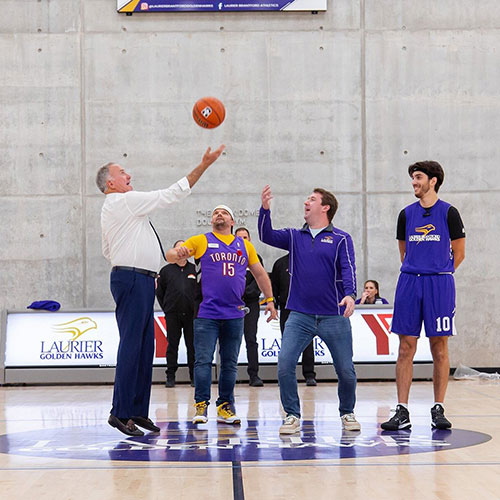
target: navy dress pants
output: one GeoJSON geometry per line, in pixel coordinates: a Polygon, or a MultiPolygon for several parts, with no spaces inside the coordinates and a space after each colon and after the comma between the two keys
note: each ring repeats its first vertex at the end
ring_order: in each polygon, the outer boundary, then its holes
{"type": "Polygon", "coordinates": [[[119,418],[127,419],[134,416],[148,417],[152,377],[152,368],[154,352],[154,316],[153,311],[155,295],[155,281],[153,277],[127,270],[120,270],[111,272],[110,285],[111,291],[116,304],[116,316],[120,338],[118,350],[112,407],[111,414],[119,418]]]}

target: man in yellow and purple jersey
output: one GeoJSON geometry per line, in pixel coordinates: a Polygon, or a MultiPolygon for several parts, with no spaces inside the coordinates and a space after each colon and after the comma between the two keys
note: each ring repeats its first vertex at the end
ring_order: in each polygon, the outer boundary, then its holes
{"type": "Polygon", "coordinates": [[[242,339],[245,311],[245,304],[242,298],[245,290],[245,275],[248,267],[265,297],[266,311],[270,315],[268,320],[277,319],[271,283],[267,273],[259,260],[253,244],[249,241],[233,235],[234,217],[232,210],[224,205],[218,205],[212,212],[212,232],[191,237],[180,247],[170,249],[167,253],[167,260],[172,263],[191,256],[195,258],[198,288],[198,297],[194,323],[195,366],[194,370],[196,412],[192,423],[204,423],[208,422],[207,411],[210,400],[210,390],[212,379],[212,362],[218,339],[221,362],[219,382],[219,395],[216,403],[218,421],[231,424],[239,424],[242,420],[235,414],[234,403],[234,389],[237,373],[237,362],[242,339]]]}

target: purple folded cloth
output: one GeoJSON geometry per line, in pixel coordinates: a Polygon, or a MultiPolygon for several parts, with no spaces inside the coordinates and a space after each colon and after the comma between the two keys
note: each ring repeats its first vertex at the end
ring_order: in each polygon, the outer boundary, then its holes
{"type": "Polygon", "coordinates": [[[36,301],[26,307],[29,309],[41,309],[51,311],[57,311],[59,310],[61,306],[59,302],[48,300],[45,300],[41,301],[36,301]]]}

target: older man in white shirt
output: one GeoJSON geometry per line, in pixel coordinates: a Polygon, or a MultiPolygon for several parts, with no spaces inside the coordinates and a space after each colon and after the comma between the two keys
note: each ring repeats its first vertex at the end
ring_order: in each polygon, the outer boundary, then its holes
{"type": "Polygon", "coordinates": [[[220,155],[224,149],[223,144],[216,150],[207,149],[199,165],[189,174],[166,189],[148,192],[135,192],[130,184],[131,176],[117,163],[108,163],[99,169],[95,183],[106,196],[101,212],[102,242],[103,255],[111,262],[112,268],[110,283],[111,291],[116,304],[116,317],[120,335],[112,407],[108,423],[127,435],[140,436],[144,434],[137,426],[156,433],[161,430],[148,417],[152,375],[152,365],[154,350],[154,319],[155,279],[163,258],[160,240],[149,220],[149,215],[153,210],[165,208],[189,195],[193,186],[205,171],[220,155]]]}

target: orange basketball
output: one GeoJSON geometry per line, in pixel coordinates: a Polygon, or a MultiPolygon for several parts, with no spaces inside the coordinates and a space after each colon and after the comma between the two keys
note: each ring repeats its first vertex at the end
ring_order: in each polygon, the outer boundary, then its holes
{"type": "Polygon", "coordinates": [[[210,129],[218,127],[225,119],[225,110],[224,106],[220,100],[214,97],[205,97],[198,100],[193,107],[193,119],[200,127],[210,129]]]}

